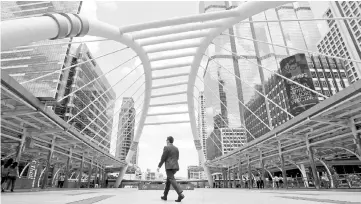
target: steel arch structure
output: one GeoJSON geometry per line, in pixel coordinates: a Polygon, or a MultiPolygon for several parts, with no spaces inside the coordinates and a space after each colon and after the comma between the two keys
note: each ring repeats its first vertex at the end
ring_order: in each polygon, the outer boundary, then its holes
{"type": "MultiPolygon", "coordinates": [[[[94,19],[88,19],[82,16],[71,14],[48,14],[44,16],[5,21],[1,23],[1,35],[2,51],[7,49],[37,41],[49,39],[59,39],[67,37],[79,37],[87,35],[102,37],[124,44],[133,50],[138,56],[142,62],[145,76],[145,87],[144,102],[140,119],[136,133],[126,159],[128,165],[137,147],[144,125],[149,125],[168,124],[190,122],[191,128],[196,149],[201,162],[207,175],[210,186],[213,186],[211,173],[206,165],[199,136],[198,137],[193,95],[197,74],[204,54],[211,42],[224,31],[235,24],[249,17],[271,8],[277,7],[290,2],[275,1],[277,2],[247,2],[234,9],[225,11],[201,14],[165,20],[127,26],[119,28],[94,19]],[[148,124],[144,122],[148,116],[152,116],[148,113],[149,107],[174,105],[176,104],[187,104],[189,117],[189,121],[179,121],[148,124]],[[186,94],[186,101],[182,102],[151,105],[151,99],[168,96],[186,94]],[[152,72],[176,68],[185,67],[187,66],[191,67],[189,73],[152,77],[152,72]],[[167,87],[178,86],[180,85],[187,85],[187,90],[183,92],[177,92],[166,94],[152,95],[153,90],[167,87]],[[175,78],[182,76],[188,76],[188,80],[184,82],[157,86],[153,86],[153,82],[158,79],[175,78]],[[154,56],[154,53],[158,53],[170,51],[181,51],[184,49],[192,49],[185,52],[180,52],[176,54],[164,54],[161,56],[154,56]],[[171,63],[165,66],[156,66],[154,62],[165,60],[171,63]],[[191,57],[192,61],[179,63],[175,60],[184,57],[191,57]],[[194,42],[182,43],[178,43],[192,38],[194,42]],[[180,44],[173,45],[168,43],[176,43],[180,44]]],[[[119,175],[116,185],[119,185],[125,173],[127,165],[119,175]]],[[[219,160],[226,160],[231,156],[225,156],[214,161],[214,163],[223,163],[219,160]]]]}

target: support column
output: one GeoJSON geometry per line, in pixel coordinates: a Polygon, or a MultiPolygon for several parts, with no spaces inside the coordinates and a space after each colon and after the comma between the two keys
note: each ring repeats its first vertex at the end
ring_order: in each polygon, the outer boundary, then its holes
{"type": "Polygon", "coordinates": [[[240,187],[243,188],[243,181],[242,176],[243,178],[242,174],[243,176],[242,171],[242,163],[240,159],[239,168],[239,174],[238,172],[240,183],[240,187]]]}
{"type": "Polygon", "coordinates": [[[308,181],[308,179],[306,171],[304,164],[300,164],[299,167],[300,165],[300,170],[302,175],[304,184],[306,188],[309,188],[308,181]]]}
{"type": "Polygon", "coordinates": [[[90,184],[92,173],[93,163],[93,159],[89,165],[88,176],[87,187],[90,188],[90,184]]]}
{"type": "Polygon", "coordinates": [[[314,182],[313,182],[316,188],[316,189],[320,189],[320,185],[319,178],[316,165],[314,159],[314,154],[313,149],[310,145],[309,143],[308,134],[306,134],[306,143],[307,151],[309,158],[310,164],[312,171],[314,179],[314,182]]]}
{"type": "Polygon", "coordinates": [[[284,157],[281,153],[280,155],[280,158],[282,171],[283,181],[285,188],[288,189],[288,187],[287,176],[285,167],[284,162],[284,157]]]}
{"type": "Polygon", "coordinates": [[[237,175],[238,173],[236,169],[234,169],[233,172],[233,188],[236,188],[237,184],[236,186],[237,183],[236,178],[237,180],[237,175]]]}
{"type": "Polygon", "coordinates": [[[317,160],[321,161],[320,162],[325,168],[329,176],[330,184],[330,188],[335,188],[333,177],[328,165],[327,166],[326,162],[321,158],[317,160]]]}
{"type": "Polygon", "coordinates": [[[53,155],[55,142],[56,138],[56,136],[54,136],[52,140],[51,149],[50,148],[47,160],[47,165],[44,173],[44,177],[41,188],[44,189],[47,187],[48,178],[48,174],[50,169],[51,161],[53,155]]]}
{"type": "Polygon", "coordinates": [[[249,183],[248,185],[251,190],[253,187],[252,174],[251,170],[250,159],[249,155],[247,155],[247,159],[248,171],[248,175],[249,183]]]}
{"type": "Polygon", "coordinates": [[[45,189],[47,187],[48,177],[48,173],[50,169],[51,161],[53,155],[53,151],[51,150],[50,149],[47,159],[47,163],[45,168],[46,168],[44,172],[44,176],[43,180],[41,184],[41,189],[45,189]]]}
{"type": "Polygon", "coordinates": [[[261,178],[261,185],[262,183],[263,181],[263,187],[265,184],[265,175],[264,177],[265,173],[264,164],[262,151],[260,150],[259,149],[260,153],[260,163],[261,171],[261,175],[260,180],[261,178]]]}
{"type": "Polygon", "coordinates": [[[82,158],[79,170],[78,182],[77,187],[78,188],[82,187],[81,186],[81,181],[83,172],[84,160],[84,155],[83,153],[82,158]]]}
{"type": "Polygon", "coordinates": [[[227,188],[231,188],[231,171],[230,167],[228,167],[227,176],[227,188]]]}
{"type": "Polygon", "coordinates": [[[98,164],[96,164],[95,167],[95,171],[94,184],[97,184],[98,176],[98,164]]]}
{"type": "Polygon", "coordinates": [[[279,156],[281,164],[281,169],[283,178],[283,182],[286,189],[288,188],[287,177],[286,170],[284,164],[284,157],[282,153],[282,150],[281,143],[278,137],[276,135],[277,141],[278,139],[278,144],[279,156]]]}
{"type": "Polygon", "coordinates": [[[71,161],[72,153],[72,149],[70,149],[70,153],[68,157],[68,158],[64,172],[65,176],[64,181],[64,188],[68,188],[68,182],[70,170],[71,161]]]}
{"type": "Polygon", "coordinates": [[[120,167],[120,170],[119,175],[115,183],[115,188],[119,188],[120,183],[121,185],[122,178],[123,178],[128,167],[128,165],[124,167],[120,167]]]}
{"type": "Polygon", "coordinates": [[[349,124],[351,127],[352,132],[354,137],[354,142],[356,145],[356,146],[358,157],[361,161],[360,157],[361,159],[361,138],[360,133],[357,133],[355,122],[353,118],[351,118],[349,124]]]}

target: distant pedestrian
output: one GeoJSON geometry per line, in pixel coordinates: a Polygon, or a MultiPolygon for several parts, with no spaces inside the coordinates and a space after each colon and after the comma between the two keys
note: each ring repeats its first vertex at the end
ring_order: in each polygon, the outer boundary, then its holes
{"type": "Polygon", "coordinates": [[[9,186],[10,184],[11,186],[11,192],[13,192],[17,178],[19,178],[19,175],[18,162],[14,162],[10,167],[8,171],[9,172],[8,177],[8,188],[9,186]]]}
{"type": "Polygon", "coordinates": [[[64,174],[60,174],[58,184],[58,188],[63,188],[63,187],[65,180],[65,175],[64,174]]]}
{"type": "Polygon", "coordinates": [[[4,188],[7,183],[9,171],[9,169],[13,162],[13,160],[11,157],[4,165],[3,167],[2,165],[1,172],[1,191],[4,192],[4,188]]]}
{"type": "Polygon", "coordinates": [[[275,186],[278,190],[279,186],[279,178],[280,177],[276,176],[275,175],[274,180],[276,186],[275,186]]]}

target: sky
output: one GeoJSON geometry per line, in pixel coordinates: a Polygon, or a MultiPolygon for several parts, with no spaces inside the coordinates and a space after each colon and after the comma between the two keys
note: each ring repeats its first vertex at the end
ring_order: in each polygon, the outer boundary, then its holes
{"type": "MultiPolygon", "coordinates": [[[[181,2],[173,1],[151,2],[117,1],[119,2],[105,1],[88,1],[83,1],[81,14],[90,18],[95,18],[106,23],[120,27],[128,25],[158,20],[163,20],[171,18],[196,14],[198,13],[198,1],[185,1],[181,2]]],[[[175,139],[174,145],[180,149],[180,160],[179,158],[180,170],[176,176],[179,177],[187,177],[187,166],[194,165],[198,165],[198,156],[195,148],[191,131],[190,124],[174,124],[172,125],[150,126],[145,126],[142,132],[139,144],[139,151],[138,164],[142,171],[149,169],[155,171],[159,163],[163,148],[166,144],[166,137],[172,135],[175,139]]],[[[141,95],[144,90],[144,86],[140,87],[139,91],[135,92],[144,82],[144,77],[139,77],[144,73],[142,66],[138,67],[123,80],[121,80],[124,76],[133,70],[140,63],[139,59],[131,60],[120,67],[119,65],[136,55],[130,49],[110,55],[100,58],[97,62],[104,73],[108,72],[118,66],[118,68],[106,75],[107,79],[119,98],[116,102],[111,143],[111,153],[115,153],[115,147],[117,128],[119,109],[121,106],[121,96],[131,96],[135,99],[140,98],[135,102],[135,107],[142,107],[143,96],[141,95]],[[135,80],[134,86],[131,86],[135,80]]],[[[108,41],[104,42],[92,42],[87,44],[94,57],[100,56],[125,47],[125,46],[113,41],[108,41]]],[[[329,2],[316,2],[312,1],[310,4],[316,18],[321,18],[329,2]]],[[[152,122],[180,120],[188,120],[188,115],[178,115],[174,116],[166,116],[147,118],[146,122],[152,122]]],[[[170,112],[188,110],[183,106],[175,106],[177,107],[157,108],[150,109],[150,112],[170,112]]],[[[174,96],[163,99],[169,101],[182,101],[187,99],[183,96],[174,96]]],[[[87,36],[79,39],[80,41],[99,39],[96,37],[87,36]]],[[[322,35],[326,30],[324,24],[320,23],[319,27],[322,35]]],[[[175,91],[175,89],[161,89],[166,92],[175,91]]],[[[159,100],[152,100],[152,103],[160,103],[163,101],[159,100]]],[[[179,90],[184,90],[185,86],[179,86],[179,90]]],[[[164,167],[160,170],[165,175],[164,167]]],[[[170,81],[164,80],[163,83],[170,83],[170,81]]],[[[136,120],[138,122],[140,114],[138,114],[136,120]]],[[[170,73],[162,73],[163,76],[170,73]]],[[[179,70],[180,73],[185,70],[179,70]]]]}

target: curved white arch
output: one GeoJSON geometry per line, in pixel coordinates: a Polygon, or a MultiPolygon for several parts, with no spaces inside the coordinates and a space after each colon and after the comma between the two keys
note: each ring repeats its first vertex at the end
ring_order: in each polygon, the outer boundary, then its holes
{"type": "MultiPolygon", "coordinates": [[[[44,16],[40,17],[34,17],[1,22],[2,30],[2,34],[1,41],[3,50],[37,41],[55,38],[66,29],[69,34],[71,28],[79,26],[79,22],[74,21],[70,21],[68,27],[58,27],[56,20],[60,22],[68,22],[69,19],[67,19],[63,16],[55,16],[55,19],[48,16],[44,16]]],[[[150,60],[147,54],[141,46],[131,38],[130,34],[122,34],[119,28],[94,19],[88,20],[82,16],[83,23],[82,21],[79,32],[84,32],[82,31],[86,26],[89,29],[87,33],[82,33],[88,35],[102,37],[122,43],[132,49],[138,56],[142,62],[145,78],[145,87],[143,109],[135,136],[131,145],[135,147],[138,145],[148,111],[151,97],[151,93],[152,81],[150,60]]],[[[126,162],[129,163],[134,153],[134,148],[131,148],[127,155],[126,162]]],[[[124,174],[127,168],[127,166],[122,169],[121,173],[116,182],[119,185],[124,174]]]]}
{"type": "MultiPolygon", "coordinates": [[[[238,22],[244,20],[249,17],[266,10],[272,8],[285,4],[286,2],[263,2],[251,1],[243,4],[236,9],[240,16],[224,19],[222,26],[212,29],[209,33],[203,40],[197,50],[191,66],[191,71],[189,75],[189,78],[187,90],[187,96],[189,115],[193,137],[195,141],[199,141],[199,137],[197,133],[196,118],[194,110],[194,102],[193,97],[194,89],[196,78],[201,61],[206,50],[215,37],[219,35],[224,31],[238,22]]],[[[208,168],[205,164],[205,159],[202,150],[203,149],[196,146],[200,159],[208,178],[209,186],[213,186],[212,178],[210,172],[208,168]]]]}

